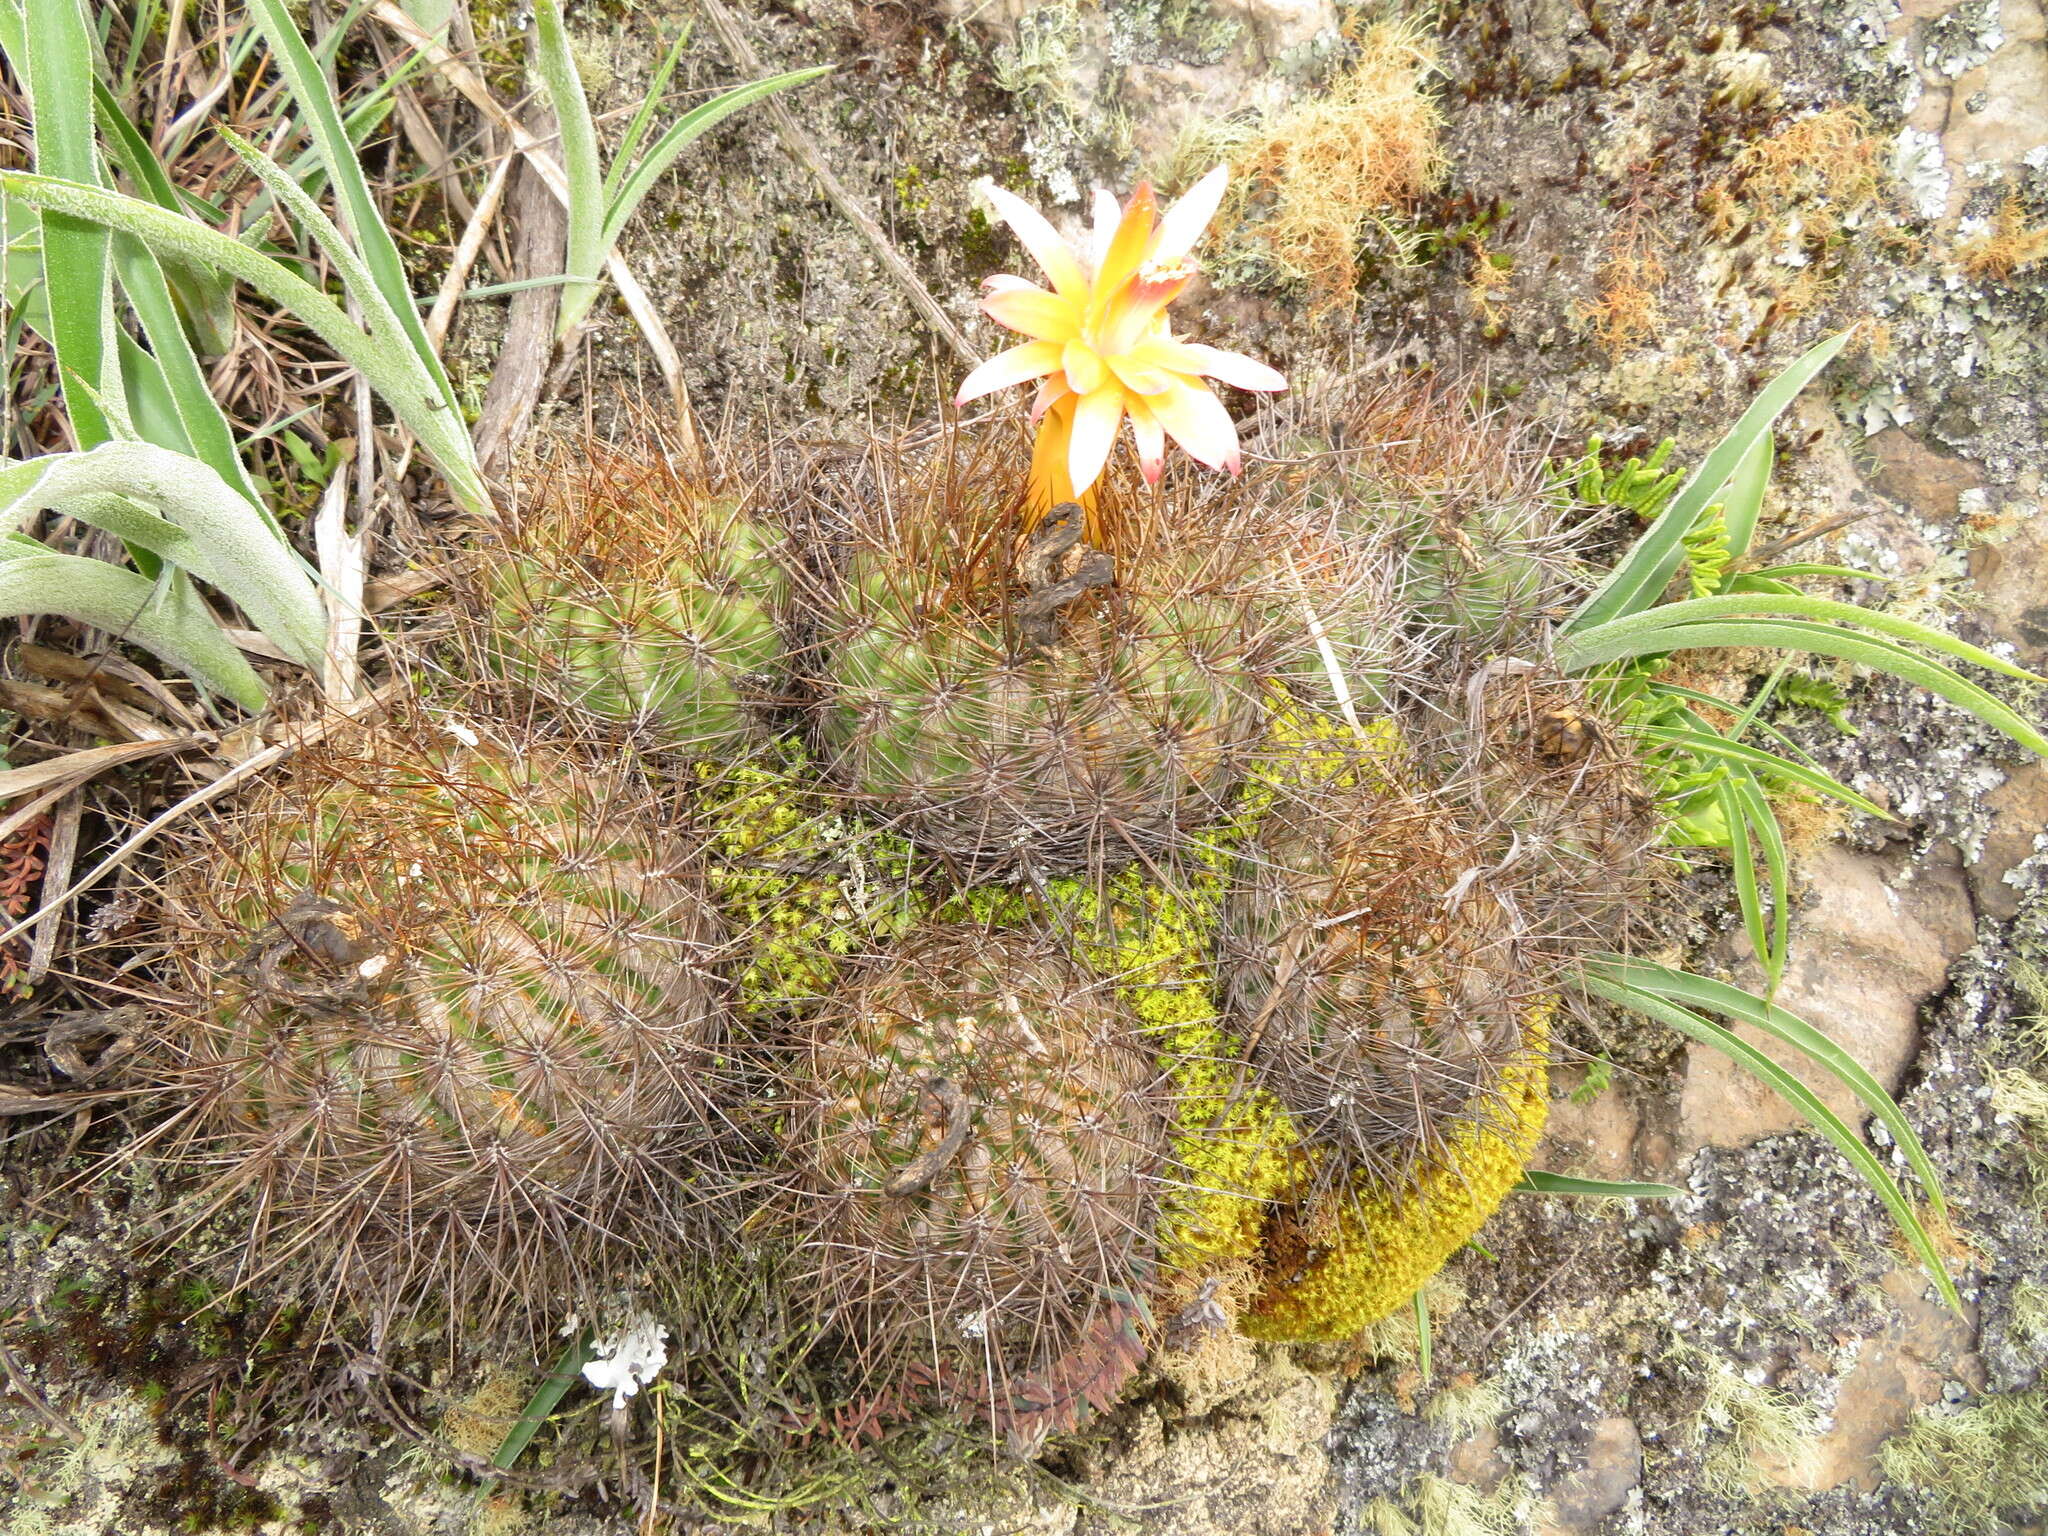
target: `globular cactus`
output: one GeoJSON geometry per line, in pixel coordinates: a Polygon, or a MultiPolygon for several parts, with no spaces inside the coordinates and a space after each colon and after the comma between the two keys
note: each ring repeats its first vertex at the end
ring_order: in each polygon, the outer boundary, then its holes
{"type": "Polygon", "coordinates": [[[1439,389],[1392,384],[1362,389],[1326,407],[1326,418],[1303,443],[1313,462],[1305,488],[1310,506],[1327,508],[1354,534],[1386,540],[1403,566],[1402,598],[1411,628],[1436,648],[1450,639],[1482,651],[1517,646],[1568,583],[1571,539],[1561,525],[1571,497],[1551,482],[1536,443],[1479,407],[1439,389]]]}
{"type": "Polygon", "coordinates": [[[1260,1082],[1289,1110],[1320,1184],[1344,1184],[1360,1171],[1397,1183],[1495,1089],[1503,1066],[1520,1052],[1522,1016],[1551,979],[1533,971],[1514,891],[1497,889],[1483,842],[1459,825],[1454,808],[1417,789],[1410,745],[1389,721],[1362,742],[1326,721],[1312,720],[1299,733],[1291,763],[1267,769],[1259,787],[1267,803],[1239,851],[1224,940],[1231,1019],[1260,1082]]]}
{"type": "Polygon", "coordinates": [[[548,466],[512,526],[504,549],[491,552],[478,594],[477,659],[485,671],[505,676],[558,707],[613,726],[631,726],[651,747],[699,758],[726,758],[771,734],[774,712],[789,702],[781,665],[792,580],[800,562],[791,539],[753,514],[738,497],[713,491],[687,477],[657,450],[632,454],[585,444],[548,466]]]}
{"type": "Polygon", "coordinates": [[[498,1311],[539,1334],[615,1271],[676,1240],[678,1213],[708,1199],[726,1125],[717,1085],[728,1078],[718,930],[687,850],[667,838],[634,788],[535,745],[489,739],[487,726],[417,717],[303,751],[291,775],[227,815],[170,875],[187,1003],[150,1052],[147,1072],[175,1112],[164,1135],[169,1162],[203,1175],[202,1215],[246,1194],[249,1205],[244,1279],[290,1265],[324,1279],[323,1308],[345,1301],[377,1322],[423,1314],[467,1327],[498,1311]]]}
{"type": "Polygon", "coordinates": [[[1021,639],[1015,617],[1017,585],[993,563],[981,577],[947,557],[960,549],[928,550],[915,538],[878,544],[855,558],[829,624],[818,735],[834,772],[871,812],[895,823],[922,849],[977,875],[1020,864],[1056,869],[1122,862],[1219,813],[1257,724],[1258,696],[1239,665],[1246,638],[1242,611],[1227,596],[1169,589],[1086,593],[1057,620],[1054,642],[1036,647],[1021,639]]]}
{"type": "Polygon", "coordinates": [[[939,1402],[988,1421],[1023,1449],[1111,1399],[1143,1355],[1153,1216],[1167,1128],[1158,1073],[1110,989],[1040,934],[935,923],[865,964],[813,1026],[791,1072],[789,1150],[797,1192],[790,1210],[814,1298],[849,1340],[871,1384],[921,1380],[939,1402]]]}
{"type": "Polygon", "coordinates": [[[1177,503],[1147,520],[1126,519],[1127,545],[1113,556],[1085,544],[1079,508],[1058,509],[1024,536],[1006,507],[931,469],[898,473],[892,492],[853,512],[844,578],[820,605],[816,737],[828,769],[865,809],[970,877],[1028,868],[1050,874],[1115,866],[1178,845],[1224,813],[1278,688],[1322,668],[1301,611],[1308,592],[1344,634],[1355,585],[1332,580],[1318,565],[1287,565],[1300,526],[1249,508],[1177,503]]]}

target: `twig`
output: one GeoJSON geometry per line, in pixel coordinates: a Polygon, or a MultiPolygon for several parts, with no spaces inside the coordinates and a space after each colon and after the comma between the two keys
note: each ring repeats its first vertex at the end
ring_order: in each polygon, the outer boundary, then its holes
{"type": "MultiPolygon", "coordinates": [[[[831,171],[814,143],[779,98],[770,97],[758,104],[774,122],[788,152],[815,176],[828,198],[855,229],[927,323],[970,368],[979,364],[981,357],[889,240],[888,236],[831,171]]],[[[747,75],[760,77],[764,66],[728,9],[718,0],[701,0],[701,8],[721,42],[747,75]]]]}
{"type": "Polygon", "coordinates": [[[492,224],[496,217],[519,157],[508,155],[500,159],[492,173],[458,243],[424,327],[430,342],[437,354],[441,351],[469,276],[484,247],[492,224]]]}
{"type": "MultiPolygon", "coordinates": [[[[80,786],[69,791],[56,808],[42,880],[42,890],[62,887],[70,877],[77,853],[85,790],[80,786]]],[[[63,927],[62,906],[40,921],[35,930],[25,976],[28,986],[36,986],[47,976],[55,956],[57,943],[63,927]]]]}
{"type": "MultiPolygon", "coordinates": [[[[27,930],[52,911],[124,863],[176,820],[245,780],[277,764],[303,746],[311,745],[345,724],[380,709],[403,692],[408,680],[400,678],[341,706],[326,717],[302,730],[294,739],[258,751],[214,781],[182,799],[144,825],[97,866],[38,910],[0,934],[0,944],[27,930]]],[[[169,744],[137,744],[162,750],[169,744]]]]}

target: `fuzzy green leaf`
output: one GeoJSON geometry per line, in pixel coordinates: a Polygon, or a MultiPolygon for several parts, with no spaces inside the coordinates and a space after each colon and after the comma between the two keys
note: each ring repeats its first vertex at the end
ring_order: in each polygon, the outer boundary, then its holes
{"type": "Polygon", "coordinates": [[[322,664],[327,633],[324,609],[312,579],[262,516],[223,479],[198,460],[148,443],[105,443],[88,452],[49,455],[0,469],[0,528],[15,529],[43,510],[58,510],[106,530],[217,587],[236,602],[256,626],[297,662],[317,671],[322,664]]]}
{"type": "Polygon", "coordinates": [[[70,182],[16,172],[0,172],[0,193],[40,208],[54,208],[134,236],[163,259],[199,262],[248,284],[297,318],[346,361],[359,370],[445,476],[455,497],[467,510],[488,514],[491,502],[475,464],[474,451],[458,413],[445,405],[406,345],[360,329],[332,300],[283,264],[215,230],[141,200],[70,182]]]}
{"type": "Polygon", "coordinates": [[[0,538],[0,618],[55,614],[98,628],[150,651],[212,691],[251,711],[262,708],[268,697],[260,679],[186,582],[174,571],[158,582],[105,562],[49,551],[25,539],[0,538]]]}

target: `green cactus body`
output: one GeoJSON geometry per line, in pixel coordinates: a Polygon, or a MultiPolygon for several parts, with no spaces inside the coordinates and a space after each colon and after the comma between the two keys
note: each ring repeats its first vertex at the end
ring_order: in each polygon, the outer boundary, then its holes
{"type": "Polygon", "coordinates": [[[1049,942],[1024,931],[941,924],[918,930],[894,953],[864,964],[817,1023],[792,1081],[793,1156],[802,1193],[793,1213],[815,1292],[874,1372],[931,1369],[931,1384],[944,1399],[1025,1441],[1079,1421],[1089,1406],[1109,1400],[1143,1355],[1137,1336],[1150,1283],[1152,1215],[1165,1135],[1156,1072],[1111,991],[1049,942]]]}
{"type": "Polygon", "coordinates": [[[679,506],[676,526],[659,548],[627,547],[584,522],[531,530],[489,578],[490,659],[512,679],[565,706],[612,724],[638,727],[658,748],[699,756],[722,756],[763,736],[761,714],[780,700],[781,623],[788,605],[790,553],[783,537],[750,519],[731,500],[706,500],[679,506]]]}
{"type": "Polygon", "coordinates": [[[877,557],[860,561],[846,584],[835,620],[819,734],[835,775],[877,814],[896,823],[921,848],[978,875],[1020,863],[1048,870],[1127,861],[1135,850],[1170,843],[1223,810],[1258,721],[1258,694],[1238,665],[1248,635],[1245,607],[1223,597],[1130,595],[1084,598],[1053,649],[1019,648],[1003,616],[932,607],[877,557]]]}
{"type": "Polygon", "coordinates": [[[548,1306],[561,1295],[505,1296],[504,1279],[513,1270],[573,1288],[594,1253],[646,1226],[660,1231],[672,1198],[695,1177],[717,1121],[713,1085],[726,1075],[724,1009],[712,977],[718,930],[696,877],[619,787],[549,755],[384,729],[310,754],[292,780],[261,792],[173,882],[209,919],[188,952],[193,1014],[157,1044],[158,1082],[191,1106],[180,1127],[188,1157],[218,1167],[210,1194],[247,1187],[260,1196],[261,1224],[327,1255],[342,1290],[439,1291],[455,1311],[485,1292],[491,1304],[548,1306]]]}

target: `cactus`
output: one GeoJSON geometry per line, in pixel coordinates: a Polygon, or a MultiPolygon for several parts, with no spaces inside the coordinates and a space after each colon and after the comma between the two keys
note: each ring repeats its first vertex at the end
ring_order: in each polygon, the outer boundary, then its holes
{"type": "Polygon", "coordinates": [[[1059,620],[1055,643],[1037,648],[1020,642],[1006,581],[994,573],[979,593],[959,590],[969,574],[912,546],[869,550],[854,560],[831,624],[819,736],[835,775],[868,807],[897,824],[920,848],[978,876],[1020,864],[1055,870],[1125,862],[1138,850],[1166,845],[1222,810],[1258,722],[1257,666],[1245,666],[1251,616],[1228,596],[1203,592],[1196,583],[1083,595],[1059,620]]]}
{"type": "Polygon", "coordinates": [[[1537,446],[1496,417],[1440,391],[1403,384],[1364,389],[1331,408],[1322,430],[1305,446],[1317,450],[1306,490],[1310,505],[1329,508],[1348,535],[1388,539],[1405,569],[1400,597],[1408,623],[1426,635],[1460,638],[1481,651],[1514,646],[1560,589],[1560,578],[1569,575],[1560,516],[1569,499],[1555,488],[1537,446]]]}
{"type": "Polygon", "coordinates": [[[560,706],[613,726],[634,726],[652,746],[690,756],[723,758],[766,737],[774,709],[787,702],[779,672],[795,555],[787,537],[751,516],[736,499],[694,484],[661,459],[632,462],[593,446],[554,464],[482,581],[479,633],[482,670],[504,676],[560,706]]]}
{"type": "Polygon", "coordinates": [[[150,1076],[175,1105],[173,1161],[208,1171],[201,1209],[250,1193],[249,1271],[261,1272],[305,1251],[320,1255],[336,1294],[401,1317],[445,1304],[449,1326],[501,1308],[538,1331],[624,1255],[673,1236],[677,1209],[696,1199],[722,1121],[715,1087],[727,1070],[715,924],[694,871],[626,786],[525,742],[513,749],[456,720],[444,733],[420,717],[305,751],[293,774],[229,815],[169,879],[192,927],[180,949],[190,1002],[152,1050],[150,1076]]]}
{"type": "Polygon", "coordinates": [[[1518,1049],[1502,1061],[1494,1081],[1408,1174],[1391,1182],[1364,1172],[1338,1183],[1325,1182],[1322,1194],[1280,1209],[1267,1226],[1263,1288],[1239,1326],[1249,1337],[1275,1341],[1346,1340],[1406,1303],[1482,1226],[1522,1175],[1547,1120],[1548,1003],[1531,1009],[1518,1049]]]}
{"type": "Polygon", "coordinates": [[[1045,938],[1026,931],[933,923],[866,965],[815,1024],[792,1072],[790,1152],[798,1194],[791,1213],[808,1262],[809,1288],[851,1342],[871,1381],[896,1384],[921,1372],[942,1402],[985,1419],[1023,1448],[1109,1399],[1142,1357],[1153,1206],[1165,1135],[1157,1074],[1110,990],[1045,938]]]}

